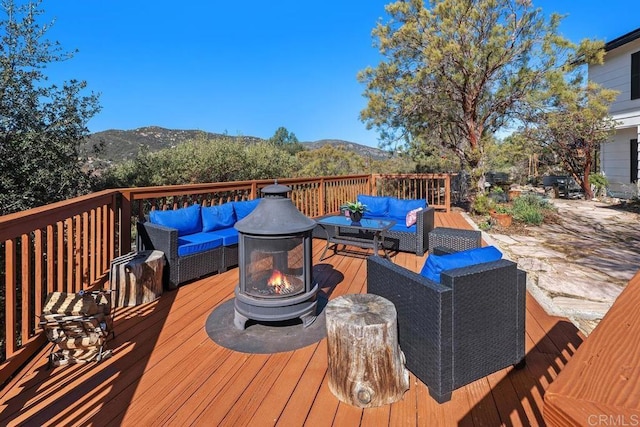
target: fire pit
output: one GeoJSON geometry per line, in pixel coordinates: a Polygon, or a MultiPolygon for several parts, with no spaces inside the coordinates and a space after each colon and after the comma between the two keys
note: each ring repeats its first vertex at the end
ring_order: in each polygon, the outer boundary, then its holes
{"type": "Polygon", "coordinates": [[[316,313],[318,285],[312,279],[312,232],[317,223],[301,213],[287,196],[291,188],[276,183],[262,189],[262,200],[251,214],[236,223],[235,227],[239,233],[238,251],[239,257],[239,283],[235,290],[234,321],[235,328],[244,330],[249,319],[260,321],[280,321],[300,318],[305,328],[315,320],[316,313]]]}

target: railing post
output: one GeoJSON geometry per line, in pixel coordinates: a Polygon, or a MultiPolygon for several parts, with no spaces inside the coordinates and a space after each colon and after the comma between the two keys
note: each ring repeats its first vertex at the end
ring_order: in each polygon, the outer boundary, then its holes
{"type": "Polygon", "coordinates": [[[132,211],[131,202],[131,191],[122,191],[121,193],[120,225],[119,254],[127,253],[131,251],[131,225],[132,227],[131,216],[132,211]]]}
{"type": "Polygon", "coordinates": [[[17,269],[15,241],[12,239],[5,241],[5,264],[6,268],[5,277],[5,303],[3,308],[5,311],[5,344],[6,358],[9,359],[16,352],[17,342],[16,326],[17,322],[17,300],[16,295],[17,269]]]}
{"type": "Polygon", "coordinates": [[[446,173],[445,178],[445,208],[447,213],[450,212],[451,208],[451,175],[446,173]]]}
{"type": "Polygon", "coordinates": [[[325,202],[326,198],[326,189],[325,185],[326,185],[324,177],[321,177],[320,181],[319,196],[319,201],[318,199],[319,207],[319,215],[324,217],[326,210],[325,202]]]}

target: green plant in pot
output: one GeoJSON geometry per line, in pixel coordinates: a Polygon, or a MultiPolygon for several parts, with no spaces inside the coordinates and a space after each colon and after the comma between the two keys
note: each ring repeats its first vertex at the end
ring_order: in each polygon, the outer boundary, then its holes
{"type": "Polygon", "coordinates": [[[352,221],[357,222],[361,220],[363,214],[367,208],[364,204],[358,201],[353,202],[347,202],[340,207],[342,211],[348,212],[348,216],[350,217],[352,221]]]}
{"type": "Polygon", "coordinates": [[[509,227],[512,222],[512,209],[510,206],[501,204],[496,204],[495,208],[490,212],[490,217],[497,221],[497,223],[503,227],[509,227]]]}

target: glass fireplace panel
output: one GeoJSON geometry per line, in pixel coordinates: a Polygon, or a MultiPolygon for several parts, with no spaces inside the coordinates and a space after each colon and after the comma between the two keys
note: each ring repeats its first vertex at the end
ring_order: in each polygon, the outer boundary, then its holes
{"type": "Polygon", "coordinates": [[[305,292],[304,273],[304,236],[300,235],[290,236],[262,236],[258,237],[244,236],[244,257],[245,265],[239,268],[244,268],[245,288],[245,293],[257,297],[269,298],[288,297],[305,292]]]}

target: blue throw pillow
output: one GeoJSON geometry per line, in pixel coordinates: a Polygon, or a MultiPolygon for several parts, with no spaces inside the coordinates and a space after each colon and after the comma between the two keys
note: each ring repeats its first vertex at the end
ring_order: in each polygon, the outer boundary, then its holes
{"type": "Polygon", "coordinates": [[[390,217],[399,221],[406,221],[406,215],[411,211],[415,209],[420,208],[426,209],[427,205],[426,200],[422,199],[408,199],[404,200],[400,199],[392,198],[389,201],[389,215],[390,217]]]}
{"type": "Polygon", "coordinates": [[[201,208],[203,232],[207,232],[232,227],[236,220],[234,209],[232,203],[223,203],[225,204],[208,207],[201,208]]]}
{"type": "Polygon", "coordinates": [[[202,231],[202,226],[200,208],[201,210],[200,204],[195,204],[188,207],[179,209],[162,211],[154,210],[150,212],[150,222],[156,224],[171,228],[177,229],[179,236],[190,234],[202,231]]]}
{"type": "Polygon", "coordinates": [[[420,273],[423,276],[437,283],[440,283],[440,276],[441,272],[445,271],[498,260],[502,259],[502,254],[498,249],[493,246],[488,246],[480,248],[476,248],[446,255],[429,255],[420,273]]]}
{"type": "Polygon", "coordinates": [[[377,218],[384,217],[388,216],[389,206],[389,197],[383,196],[369,196],[361,194],[357,196],[357,200],[366,205],[366,209],[363,216],[366,217],[372,217],[377,218]]]}
{"type": "Polygon", "coordinates": [[[257,206],[260,203],[261,199],[255,199],[253,200],[233,202],[232,201],[237,220],[240,221],[252,212],[257,206]]]}

